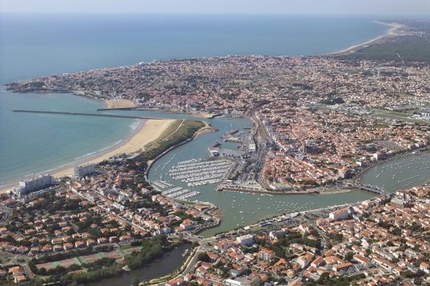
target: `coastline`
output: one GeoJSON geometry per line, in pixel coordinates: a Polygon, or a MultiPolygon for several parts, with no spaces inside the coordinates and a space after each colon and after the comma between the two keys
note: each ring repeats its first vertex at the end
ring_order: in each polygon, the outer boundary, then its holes
{"type": "Polygon", "coordinates": [[[58,178],[73,174],[73,168],[76,166],[94,163],[98,163],[111,157],[115,155],[124,153],[129,154],[141,151],[143,151],[145,146],[149,143],[157,139],[164,131],[174,120],[146,120],[145,122],[141,121],[140,125],[128,140],[124,140],[123,143],[119,144],[88,158],[81,162],[75,163],[71,166],[70,166],[52,171],[51,173],[54,177],[58,178]]]}
{"type": "MultiPolygon", "coordinates": [[[[133,153],[140,150],[147,144],[154,140],[163,133],[163,132],[173,120],[155,120],[160,124],[156,124],[152,119],[145,122],[140,122],[140,125],[133,132],[128,139],[126,138],[120,143],[105,150],[100,151],[93,155],[76,162],[69,163],[64,166],[36,174],[38,175],[48,173],[57,178],[69,175],[73,173],[73,167],[93,163],[98,163],[114,155],[124,153],[133,153]],[[138,137],[142,140],[140,143],[136,142],[138,137]],[[158,131],[156,136],[154,136],[154,131],[158,131]],[[135,147],[137,143],[140,147],[135,147]]],[[[398,31],[403,25],[396,23],[388,23],[376,20],[373,22],[392,27],[385,34],[360,44],[354,45],[340,51],[327,54],[327,56],[334,56],[344,54],[349,54],[353,53],[359,49],[374,44],[387,38],[399,35],[398,31]]],[[[124,99],[104,99],[107,109],[126,108],[134,108],[137,106],[133,101],[124,99]]],[[[17,186],[18,182],[5,185],[0,185],[0,194],[17,186]]],[[[83,93],[79,91],[73,91],[71,92],[77,96],[83,96],[97,100],[97,98],[87,96],[83,93]]],[[[194,113],[194,115],[207,118],[211,118],[213,116],[203,113],[194,113]]],[[[168,112],[176,112],[171,110],[168,112]]]]}
{"type": "MultiPolygon", "coordinates": [[[[124,138],[120,143],[104,150],[102,150],[91,156],[86,157],[81,160],[67,164],[57,168],[40,173],[41,174],[49,173],[56,178],[59,178],[73,174],[74,167],[94,163],[98,163],[115,155],[125,153],[129,154],[144,150],[145,146],[159,137],[170,125],[174,120],[167,119],[165,120],[140,120],[139,126],[132,132],[128,138],[124,138]]],[[[127,101],[123,100],[119,101],[115,100],[116,101],[105,101],[107,106],[112,106],[113,108],[120,107],[124,107],[123,105],[129,105],[131,101],[127,101]]],[[[18,182],[0,186],[0,194],[12,189],[18,185],[18,182]]]]}
{"type": "MultiPolygon", "coordinates": [[[[170,120],[157,121],[160,123],[159,127],[154,127],[154,129],[149,129],[150,127],[151,120],[139,120],[138,126],[134,129],[118,143],[108,148],[104,149],[98,150],[96,154],[86,156],[78,162],[69,163],[62,167],[54,169],[55,173],[50,173],[55,177],[63,177],[69,174],[61,174],[67,171],[73,173],[73,166],[84,165],[90,163],[96,163],[104,160],[103,157],[109,158],[108,153],[112,153],[113,155],[123,153],[133,153],[140,150],[144,150],[147,145],[154,140],[157,140],[164,131],[171,126],[172,122],[164,127],[161,126],[163,121],[168,121],[170,120]],[[134,139],[139,140],[134,137],[138,137],[141,132],[143,136],[154,136],[155,138],[151,141],[142,144],[142,141],[137,141],[140,147],[134,151],[117,151],[129,144],[134,139]],[[159,132],[159,133],[156,137],[154,133],[159,132]]],[[[361,45],[364,49],[369,45],[378,43],[378,41],[384,41],[389,36],[386,34],[366,42],[366,43],[356,45],[343,50],[344,51],[354,48],[356,49],[349,52],[353,53],[360,49],[361,45]]],[[[115,99],[113,100],[105,100],[108,108],[123,108],[134,107],[128,105],[131,103],[121,99],[115,99]],[[109,104],[108,101],[112,101],[109,104]]],[[[192,258],[197,255],[198,248],[193,249],[184,263],[184,269],[188,266],[188,262],[192,261],[192,258]]],[[[340,193],[352,192],[349,188],[344,190],[323,192],[319,193],[321,195],[330,195],[340,193]]],[[[350,203],[343,205],[337,205],[318,208],[321,210],[330,210],[340,206],[353,205],[356,203],[350,203]]],[[[297,212],[303,220],[307,213],[318,210],[319,209],[313,209],[311,210],[306,210],[297,212]]],[[[162,283],[161,281],[155,280],[151,280],[147,283],[154,282],[162,283]]],[[[105,283],[107,279],[99,281],[95,283],[105,283]]],[[[128,273],[127,277],[131,278],[134,273],[128,273]]],[[[233,229],[228,231],[222,231],[222,233],[229,232],[233,233],[233,229]]],[[[284,216],[279,214],[274,216],[280,218],[284,216]]],[[[0,195],[2,192],[2,187],[0,184],[0,195]]],[[[173,270],[171,275],[176,274],[173,270]]],[[[140,267],[136,272],[142,270],[140,267]]],[[[258,226],[258,221],[254,223],[258,226]]],[[[199,136],[198,132],[195,137],[199,136]]],[[[222,213],[219,208],[218,212],[222,213]]],[[[179,272],[181,272],[182,268],[180,268],[179,272]]],[[[145,283],[141,282],[141,286],[145,283]]],[[[246,225],[252,225],[251,223],[246,225]]],[[[165,279],[167,283],[168,279],[165,279]]],[[[386,162],[381,162],[382,164],[386,162]]],[[[221,213],[220,217],[222,217],[221,213]]],[[[244,227],[242,226],[238,228],[244,227]]]]}
{"type": "Polygon", "coordinates": [[[394,37],[400,35],[398,31],[403,25],[396,23],[388,23],[376,20],[375,19],[374,23],[391,27],[385,34],[369,40],[363,43],[360,43],[356,45],[351,46],[345,49],[328,54],[330,56],[346,55],[351,54],[355,52],[360,49],[365,48],[371,45],[385,41],[387,38],[394,37]]]}

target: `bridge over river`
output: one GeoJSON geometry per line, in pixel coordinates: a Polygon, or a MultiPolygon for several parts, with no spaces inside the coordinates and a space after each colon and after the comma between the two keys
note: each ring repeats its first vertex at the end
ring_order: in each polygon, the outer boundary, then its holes
{"type": "Polygon", "coordinates": [[[386,191],[382,188],[374,185],[366,184],[361,184],[356,187],[361,188],[359,189],[367,191],[381,195],[387,194],[386,193],[386,191]]]}

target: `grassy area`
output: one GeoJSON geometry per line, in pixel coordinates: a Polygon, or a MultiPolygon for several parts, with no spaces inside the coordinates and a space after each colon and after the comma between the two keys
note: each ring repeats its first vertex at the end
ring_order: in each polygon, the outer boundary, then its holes
{"type": "Polygon", "coordinates": [[[430,125],[430,121],[425,120],[421,119],[417,119],[413,118],[408,114],[399,112],[392,112],[380,110],[374,110],[374,113],[370,116],[377,117],[393,119],[397,119],[406,121],[411,122],[423,123],[429,125],[430,125]]]}
{"type": "Polygon", "coordinates": [[[406,119],[410,117],[410,115],[406,113],[391,111],[381,111],[379,110],[375,112],[375,115],[379,115],[388,116],[397,117],[401,118],[406,119]]]}
{"type": "MultiPolygon", "coordinates": [[[[127,245],[121,245],[120,249],[123,250],[127,250],[132,248],[136,248],[136,246],[133,246],[129,244],[125,244],[127,245]]],[[[140,246],[139,248],[141,248],[140,246]]]]}
{"type": "Polygon", "coordinates": [[[395,61],[399,62],[406,61],[411,61],[430,62],[430,42],[428,38],[416,36],[405,36],[401,37],[396,37],[388,39],[384,42],[379,44],[375,44],[365,48],[360,49],[350,55],[339,56],[342,58],[364,60],[376,60],[395,61]]]}
{"type": "Polygon", "coordinates": [[[176,120],[168,127],[158,139],[154,141],[145,148],[145,157],[149,160],[156,158],[160,154],[172,147],[193,137],[196,132],[205,126],[204,122],[199,121],[185,120],[176,120]]]}

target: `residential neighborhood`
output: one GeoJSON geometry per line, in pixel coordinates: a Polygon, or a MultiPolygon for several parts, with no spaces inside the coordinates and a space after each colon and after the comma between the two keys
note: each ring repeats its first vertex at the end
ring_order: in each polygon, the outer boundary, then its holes
{"type": "Polygon", "coordinates": [[[348,281],[354,285],[426,285],[430,283],[429,252],[430,245],[429,237],[430,185],[397,192],[390,197],[379,197],[330,212],[329,217],[320,217],[314,220],[308,219],[306,213],[297,219],[278,224],[270,230],[253,225],[247,230],[232,231],[216,238],[204,240],[199,248],[204,255],[199,255],[201,259],[195,266],[192,272],[165,283],[165,285],[187,285],[189,281],[204,285],[334,285],[340,281],[348,281]],[[342,280],[343,276],[351,280],[342,280]]]}
{"type": "MultiPolygon", "coordinates": [[[[55,178],[48,174],[21,182],[19,187],[0,194],[0,283],[39,285],[83,285],[142,269],[180,245],[191,245],[182,255],[182,266],[165,276],[146,281],[134,280],[133,285],[249,285],[254,286],[299,285],[430,285],[430,183],[428,179],[429,161],[415,165],[420,155],[428,155],[430,140],[430,67],[427,62],[358,59],[333,55],[288,57],[251,55],[235,55],[219,57],[159,60],[127,66],[45,76],[8,84],[7,91],[26,93],[70,93],[100,100],[124,100],[131,104],[119,110],[157,111],[199,116],[205,123],[180,119],[168,135],[153,144],[151,150],[143,148],[134,154],[120,154],[93,165],[76,167],[74,175],[55,178]],[[244,210],[258,217],[245,200],[240,210],[242,225],[204,237],[201,233],[233,218],[213,203],[187,199],[203,192],[183,188],[162,180],[169,176],[190,187],[211,186],[214,196],[223,190],[262,196],[312,196],[314,201],[323,196],[363,190],[373,192],[365,199],[349,200],[341,205],[331,201],[318,209],[307,202],[293,211],[267,206],[274,215],[264,215],[249,225],[244,225],[244,210]],[[209,158],[186,158],[150,182],[148,175],[151,165],[173,149],[193,141],[202,129],[213,133],[210,121],[219,117],[231,120],[247,118],[251,122],[245,135],[235,128],[217,137],[234,147],[223,149],[220,142],[203,143],[209,158]],[[389,180],[403,185],[394,190],[361,182],[362,175],[374,167],[381,167],[376,179],[390,167],[389,180]],[[408,158],[408,177],[400,179],[397,158],[408,158]]],[[[176,153],[163,163],[162,170],[179,154],[193,153],[195,148],[176,153]]],[[[56,111],[13,110],[17,112],[56,113],[56,111]]],[[[235,202],[234,195],[221,197],[230,204],[235,202]]],[[[65,112],[73,116],[89,115],[84,113],[65,112]]],[[[255,210],[262,208],[257,198],[255,210]]]]}

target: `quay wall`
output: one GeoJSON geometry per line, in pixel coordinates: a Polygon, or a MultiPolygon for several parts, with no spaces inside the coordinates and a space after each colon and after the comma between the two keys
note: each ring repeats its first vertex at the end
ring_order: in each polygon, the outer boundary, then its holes
{"type": "Polygon", "coordinates": [[[105,114],[88,113],[78,112],[70,112],[54,111],[26,110],[22,110],[16,109],[18,110],[13,110],[13,112],[25,113],[46,114],[62,115],[79,116],[84,116],[105,117],[119,118],[134,119],[142,119],[161,120],[166,120],[166,118],[145,117],[143,116],[133,116],[123,115],[105,114]]]}
{"type": "Polygon", "coordinates": [[[260,190],[248,188],[243,188],[232,186],[226,185],[222,185],[219,189],[230,191],[242,192],[247,193],[251,193],[267,195],[288,195],[307,194],[311,195],[315,194],[319,193],[315,191],[299,191],[289,192],[291,191],[285,192],[280,192],[264,190],[260,190]]]}

